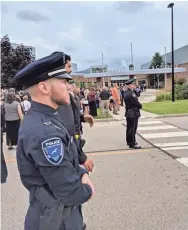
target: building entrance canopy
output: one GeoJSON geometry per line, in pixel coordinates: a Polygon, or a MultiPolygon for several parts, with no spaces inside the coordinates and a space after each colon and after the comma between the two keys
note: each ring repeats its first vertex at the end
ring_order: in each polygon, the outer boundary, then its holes
{"type": "MultiPolygon", "coordinates": [[[[172,69],[170,68],[160,68],[156,69],[144,69],[138,70],[124,71],[120,69],[119,71],[117,70],[110,71],[101,73],[96,73],[84,74],[84,78],[100,78],[120,76],[124,76],[139,75],[144,75],[161,74],[167,74],[171,73],[172,69]]],[[[186,68],[174,68],[174,72],[177,73],[186,72],[186,68]]]]}

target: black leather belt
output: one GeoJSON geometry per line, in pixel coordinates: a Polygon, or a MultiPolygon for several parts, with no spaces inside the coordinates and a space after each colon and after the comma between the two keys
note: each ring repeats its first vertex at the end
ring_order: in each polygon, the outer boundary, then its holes
{"type": "Polygon", "coordinates": [[[62,211],[63,216],[65,216],[67,217],[71,215],[71,211],[76,209],[76,206],[67,206],[63,205],[61,201],[60,200],[55,198],[43,187],[38,187],[33,197],[33,198],[41,203],[41,204],[47,208],[54,208],[61,212],[62,211]]]}

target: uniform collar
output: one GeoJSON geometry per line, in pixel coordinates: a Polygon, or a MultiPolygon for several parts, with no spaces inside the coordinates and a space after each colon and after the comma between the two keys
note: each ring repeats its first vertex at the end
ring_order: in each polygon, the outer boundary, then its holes
{"type": "Polygon", "coordinates": [[[33,101],[31,103],[31,108],[35,110],[39,111],[43,113],[55,116],[59,115],[58,111],[47,105],[43,104],[33,101]]]}

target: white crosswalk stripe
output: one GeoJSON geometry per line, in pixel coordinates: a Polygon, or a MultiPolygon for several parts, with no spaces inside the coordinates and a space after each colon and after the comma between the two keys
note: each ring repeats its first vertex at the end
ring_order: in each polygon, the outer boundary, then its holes
{"type": "Polygon", "coordinates": [[[176,160],[188,167],[188,158],[180,158],[178,159],[176,160]]]}
{"type": "Polygon", "coordinates": [[[144,120],[146,121],[141,120],[138,124],[138,128],[137,130],[140,135],[151,143],[155,146],[160,148],[160,149],[165,151],[176,157],[177,157],[177,161],[183,164],[188,167],[188,159],[187,155],[188,151],[188,131],[183,130],[173,125],[169,124],[167,124],[164,122],[156,120],[144,120]],[[150,132],[154,131],[157,133],[152,133],[150,132]],[[178,143],[178,137],[180,141],[178,143]],[[173,140],[177,140],[175,141],[173,143],[173,140]]]}
{"type": "Polygon", "coordinates": [[[146,131],[149,130],[147,131],[152,130],[160,130],[158,129],[163,130],[171,129],[175,129],[177,128],[171,125],[166,125],[162,126],[158,127],[160,126],[151,126],[147,127],[149,126],[143,127],[138,127],[138,131],[146,131]]]}
{"type": "Polygon", "coordinates": [[[171,143],[167,142],[169,143],[154,143],[155,146],[160,147],[166,147],[181,146],[188,146],[188,142],[169,142],[171,143]]]}
{"type": "Polygon", "coordinates": [[[139,122],[139,125],[144,125],[157,124],[163,124],[163,122],[159,121],[143,121],[139,122]]]}
{"type": "Polygon", "coordinates": [[[162,138],[173,137],[177,137],[188,136],[188,131],[183,131],[181,132],[175,132],[159,133],[145,134],[141,134],[144,138],[148,139],[157,138],[162,138]]]}
{"type": "Polygon", "coordinates": [[[188,146],[177,146],[173,147],[169,147],[161,148],[164,150],[177,150],[184,149],[188,149],[188,146]]]}

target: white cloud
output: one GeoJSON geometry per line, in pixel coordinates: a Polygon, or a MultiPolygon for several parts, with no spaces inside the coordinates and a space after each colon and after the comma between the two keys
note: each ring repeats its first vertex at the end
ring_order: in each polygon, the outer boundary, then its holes
{"type": "Polygon", "coordinates": [[[69,39],[73,41],[80,40],[83,38],[83,28],[77,27],[73,27],[75,28],[70,28],[68,31],[64,32],[60,32],[59,34],[61,39],[64,40],[68,40],[66,39],[70,40],[69,39]]]}
{"type": "MultiPolygon", "coordinates": [[[[101,54],[103,51],[104,57],[104,63],[112,67],[120,66],[127,67],[130,63],[130,43],[133,42],[134,58],[134,65],[139,68],[139,64],[150,60],[155,51],[159,51],[163,52],[165,45],[170,51],[170,31],[171,27],[170,22],[170,10],[166,8],[169,2],[155,2],[148,4],[141,2],[135,4],[128,2],[118,5],[113,2],[55,2],[31,2],[27,3],[23,2],[7,2],[6,4],[8,11],[4,16],[4,23],[2,22],[2,28],[1,33],[10,35],[16,39],[11,39],[11,42],[21,43],[32,46],[36,48],[37,59],[57,50],[63,51],[71,55],[72,59],[80,65],[87,67],[93,64],[101,64],[101,54]],[[47,22],[42,21],[36,22],[28,22],[24,20],[17,20],[16,12],[27,10],[39,13],[50,18],[47,22]]],[[[175,2],[174,11],[175,47],[180,47],[187,44],[188,31],[184,25],[188,18],[188,3],[184,2],[175,2]]]]}
{"type": "Polygon", "coordinates": [[[126,67],[128,67],[128,64],[126,60],[121,60],[121,66],[126,67]]]}
{"type": "Polygon", "coordinates": [[[118,28],[118,32],[123,33],[128,33],[129,32],[128,28],[118,28]]]}

